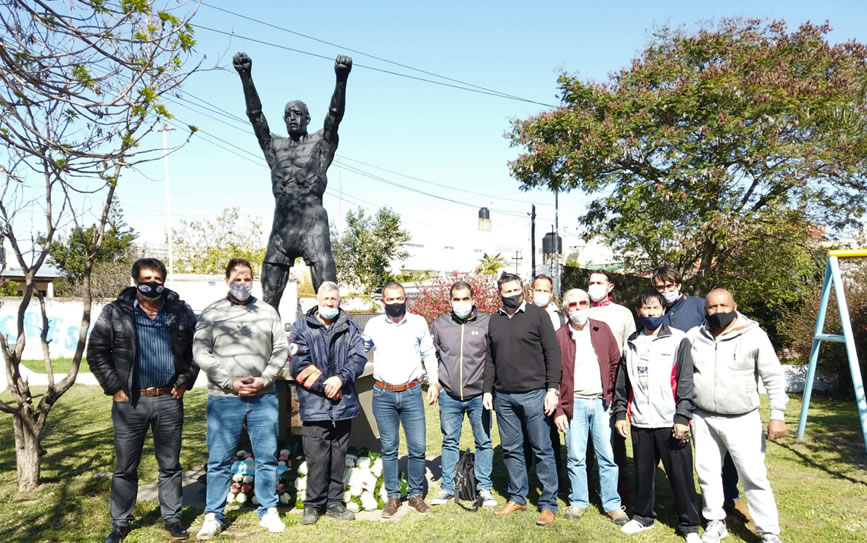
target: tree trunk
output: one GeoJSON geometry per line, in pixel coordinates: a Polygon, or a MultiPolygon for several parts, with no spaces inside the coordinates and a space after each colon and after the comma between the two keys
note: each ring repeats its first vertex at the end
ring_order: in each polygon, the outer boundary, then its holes
{"type": "Polygon", "coordinates": [[[35,434],[31,431],[31,427],[22,419],[30,414],[19,408],[13,418],[13,423],[15,438],[18,492],[30,492],[36,490],[40,481],[41,453],[41,436],[35,434]]]}

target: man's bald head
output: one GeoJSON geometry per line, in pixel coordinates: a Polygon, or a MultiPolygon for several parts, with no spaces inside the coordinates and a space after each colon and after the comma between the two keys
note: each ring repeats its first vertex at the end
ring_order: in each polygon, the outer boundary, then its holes
{"type": "Polygon", "coordinates": [[[705,308],[708,314],[713,314],[717,312],[728,312],[737,308],[732,295],[728,290],[721,288],[717,288],[710,291],[705,298],[705,308]]]}

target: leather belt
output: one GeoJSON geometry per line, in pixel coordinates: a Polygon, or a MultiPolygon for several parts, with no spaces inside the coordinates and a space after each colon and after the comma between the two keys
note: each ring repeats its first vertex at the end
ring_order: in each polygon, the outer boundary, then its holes
{"type": "Polygon", "coordinates": [[[165,394],[169,394],[171,391],[171,387],[166,387],[162,388],[157,388],[141,389],[139,393],[143,396],[160,396],[165,394]]]}
{"type": "Polygon", "coordinates": [[[414,387],[418,384],[420,380],[416,379],[406,384],[400,385],[393,385],[382,382],[378,380],[375,380],[375,384],[380,387],[384,389],[396,392],[400,392],[405,391],[414,387]]]}

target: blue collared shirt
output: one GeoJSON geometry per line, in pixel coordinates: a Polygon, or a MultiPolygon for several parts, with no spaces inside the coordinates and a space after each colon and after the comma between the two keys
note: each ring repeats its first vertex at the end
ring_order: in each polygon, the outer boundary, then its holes
{"type": "Polygon", "coordinates": [[[136,358],[138,381],[138,385],[140,389],[169,387],[175,383],[176,373],[172,343],[172,332],[163,304],[160,308],[155,318],[151,320],[141,307],[137,299],[133,301],[135,318],[137,345],[137,354],[136,358]]]}
{"type": "Polygon", "coordinates": [[[423,376],[422,361],[430,383],[438,383],[438,363],[432,337],[425,319],[418,315],[407,313],[400,322],[395,323],[382,314],[371,319],[366,325],[362,337],[366,351],[376,346],[374,361],[374,378],[387,384],[396,385],[406,384],[423,376]]]}

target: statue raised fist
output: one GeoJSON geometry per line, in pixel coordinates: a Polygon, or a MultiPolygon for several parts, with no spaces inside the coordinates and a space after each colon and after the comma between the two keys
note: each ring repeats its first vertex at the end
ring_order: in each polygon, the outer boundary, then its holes
{"type": "Polygon", "coordinates": [[[236,70],[237,71],[242,74],[246,73],[250,74],[252,62],[250,58],[245,52],[239,52],[233,56],[233,65],[236,70]]]}
{"type": "Polygon", "coordinates": [[[335,66],[335,72],[339,77],[346,78],[350,72],[352,67],[352,61],[351,57],[347,56],[340,55],[336,57],[335,66]]]}

